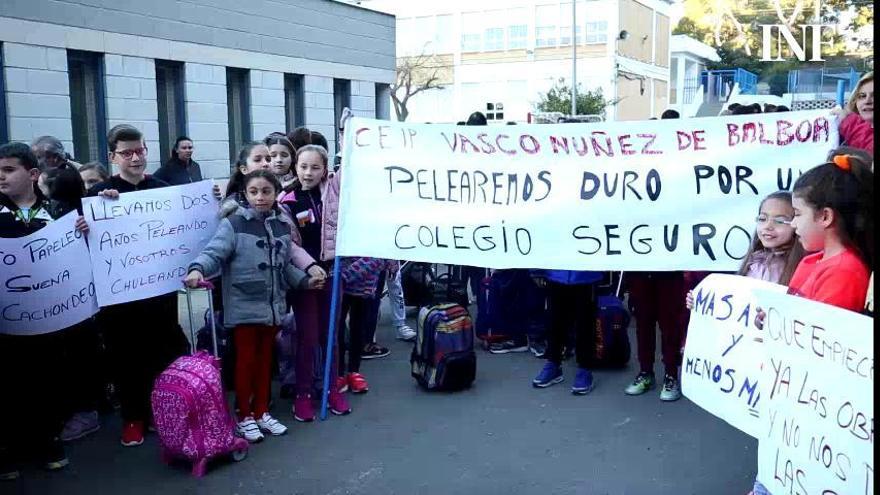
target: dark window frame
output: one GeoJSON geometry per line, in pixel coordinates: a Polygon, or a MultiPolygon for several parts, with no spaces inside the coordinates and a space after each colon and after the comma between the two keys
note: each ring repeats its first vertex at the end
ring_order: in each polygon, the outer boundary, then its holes
{"type": "Polygon", "coordinates": [[[104,57],[104,53],[68,49],[67,54],[71,112],[71,122],[73,133],[74,151],[78,156],[73,157],[79,162],[98,161],[109,168],[107,133],[108,123],[106,109],[106,86],[104,57]],[[76,65],[89,66],[95,71],[95,126],[97,150],[98,157],[82,157],[82,146],[76,146],[77,140],[77,120],[74,109],[74,92],[71,67],[76,65]]]}
{"type": "Polygon", "coordinates": [[[0,42],[0,144],[4,144],[9,142],[8,123],[8,116],[6,104],[5,74],[3,52],[3,44],[0,42]]]}
{"type": "Polygon", "coordinates": [[[335,133],[334,137],[336,152],[341,151],[341,144],[338,139],[339,135],[339,122],[341,118],[343,109],[346,107],[351,108],[351,80],[345,79],[335,79],[334,77],[333,82],[334,110],[334,125],[335,133]]]}
{"type": "Polygon", "coordinates": [[[185,71],[184,62],[155,59],[156,79],[157,106],[159,113],[160,164],[171,158],[171,152],[178,137],[187,135],[187,122],[185,90],[185,71]],[[172,82],[175,86],[172,104],[177,118],[173,136],[165,130],[167,122],[163,122],[163,114],[167,116],[167,111],[163,113],[163,108],[167,107],[168,103],[162,104],[164,99],[162,88],[165,83],[165,79],[160,77],[160,71],[172,71],[172,82]],[[162,134],[167,134],[164,139],[162,134]]]}
{"type": "Polygon", "coordinates": [[[284,78],[285,120],[286,128],[286,132],[291,132],[296,128],[305,126],[305,106],[304,102],[305,96],[305,92],[304,75],[285,73],[284,78]],[[291,105],[291,98],[293,103],[291,105]]]}
{"type": "Polygon", "coordinates": [[[252,141],[252,127],[250,105],[250,70],[241,68],[227,67],[226,70],[227,92],[227,107],[230,156],[230,161],[234,163],[236,159],[240,147],[245,143],[252,141]],[[233,84],[241,84],[239,105],[241,108],[241,129],[238,129],[238,135],[236,135],[233,100],[234,96],[233,84]]]}

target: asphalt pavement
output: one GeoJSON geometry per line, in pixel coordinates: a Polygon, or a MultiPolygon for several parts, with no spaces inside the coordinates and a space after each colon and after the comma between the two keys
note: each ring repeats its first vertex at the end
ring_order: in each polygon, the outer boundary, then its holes
{"type": "MultiPolygon", "coordinates": [[[[291,428],[286,436],[269,438],[253,447],[242,462],[216,461],[203,479],[193,479],[185,462],[169,467],[160,462],[157,435],[149,434],[143,447],[125,448],[119,444],[120,421],[116,415],[104,415],[100,432],[67,445],[71,466],[53,474],[34,468],[26,469],[15,483],[0,482],[0,494],[122,494],[126,495],[227,494],[377,495],[516,494],[676,494],[744,495],[750,489],[756,472],[757,442],[684,399],[669,404],[659,401],[659,389],[635,398],[622,393],[638,370],[634,355],[626,370],[597,371],[595,391],[586,396],[573,396],[569,390],[575,370],[573,361],[565,363],[565,382],[547,389],[532,389],[530,382],[544,363],[529,353],[493,355],[479,349],[477,378],[472,389],[455,393],[428,393],[419,388],[409,374],[410,344],[394,340],[394,332],[384,316],[378,334],[379,342],[393,350],[387,358],[364,361],[362,371],[370,382],[370,392],[350,399],[355,412],[345,417],[330,416],[327,421],[306,424],[293,421],[288,400],[276,399],[272,413],[291,428]]],[[[657,376],[663,376],[658,357],[657,376]]]]}

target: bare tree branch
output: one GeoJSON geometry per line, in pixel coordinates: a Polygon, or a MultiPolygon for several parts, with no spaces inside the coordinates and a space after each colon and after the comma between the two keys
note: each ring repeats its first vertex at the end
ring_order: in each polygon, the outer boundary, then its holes
{"type": "Polygon", "coordinates": [[[434,56],[429,56],[423,51],[419,56],[400,59],[397,64],[395,81],[391,88],[391,94],[397,116],[399,121],[405,121],[409,113],[407,106],[410,98],[421,92],[442,87],[440,73],[442,68],[434,56]]]}

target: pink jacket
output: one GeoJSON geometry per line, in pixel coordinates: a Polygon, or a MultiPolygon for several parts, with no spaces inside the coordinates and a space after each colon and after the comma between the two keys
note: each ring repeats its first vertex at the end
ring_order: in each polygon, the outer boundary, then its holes
{"type": "Polygon", "coordinates": [[[873,155],[873,145],[874,135],[872,125],[855,113],[851,113],[843,119],[839,125],[839,131],[842,144],[857,148],[864,149],[873,155]]]}
{"type": "MultiPolygon", "coordinates": [[[[339,205],[339,185],[340,177],[338,173],[334,174],[331,173],[328,178],[321,182],[320,187],[323,210],[323,219],[321,227],[321,261],[330,261],[334,259],[339,205]]],[[[310,265],[318,261],[313,259],[302,246],[302,239],[295,222],[293,222],[291,236],[293,243],[291,257],[294,265],[298,268],[304,270],[310,265]]],[[[278,202],[286,213],[290,215],[289,203],[297,201],[294,192],[279,194],[278,202]]]]}

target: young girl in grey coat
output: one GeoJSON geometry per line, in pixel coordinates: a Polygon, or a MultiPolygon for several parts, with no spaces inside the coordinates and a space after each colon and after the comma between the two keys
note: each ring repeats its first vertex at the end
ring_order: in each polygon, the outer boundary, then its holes
{"type": "Polygon", "coordinates": [[[287,428],[268,413],[270,375],[274,338],[286,310],[285,294],[288,289],[320,288],[324,280],[313,279],[291,263],[291,220],[281,212],[275,201],[282,187],[270,170],[256,170],[244,176],[243,189],[248,206],[229,202],[221,210],[222,219],[215,235],[199,256],[190,264],[186,281],[187,286],[195,287],[206,278],[222,274],[223,280],[222,290],[225,326],[233,327],[234,345],[236,349],[235,378],[236,399],[239,413],[237,431],[251,443],[264,439],[263,432],[274,436],[286,434],[287,428]]]}

